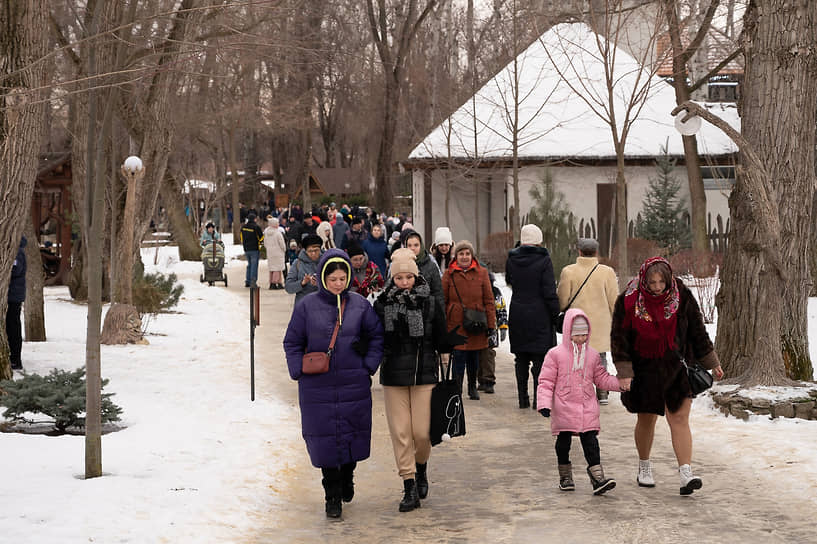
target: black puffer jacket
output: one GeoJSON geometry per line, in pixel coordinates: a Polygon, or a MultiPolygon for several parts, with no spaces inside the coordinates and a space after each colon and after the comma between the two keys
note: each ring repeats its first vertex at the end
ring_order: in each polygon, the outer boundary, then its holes
{"type": "Polygon", "coordinates": [[[25,249],[27,242],[26,238],[23,236],[21,240],[13,266],[8,292],[8,302],[17,303],[21,303],[25,301],[26,293],[26,275],[27,267],[25,249]]]}
{"type": "Polygon", "coordinates": [[[524,245],[510,251],[506,264],[506,282],[513,290],[510,306],[509,321],[510,344],[512,353],[545,353],[555,345],[556,336],[552,325],[553,319],[559,312],[559,305],[552,263],[547,248],[524,245]]]}
{"type": "MultiPolygon", "coordinates": [[[[380,367],[380,384],[387,386],[411,386],[437,383],[437,349],[446,333],[445,314],[436,310],[435,300],[430,294],[426,283],[422,276],[417,276],[416,284],[411,290],[412,297],[406,304],[408,310],[421,308],[423,321],[423,335],[420,339],[409,336],[409,325],[404,315],[400,314],[393,330],[385,333],[383,362],[380,367]],[[426,289],[418,289],[421,285],[426,289]]],[[[375,301],[374,308],[383,323],[385,329],[390,328],[386,322],[386,310],[388,305],[398,305],[393,296],[398,289],[390,277],[384,290],[375,301]]]]}

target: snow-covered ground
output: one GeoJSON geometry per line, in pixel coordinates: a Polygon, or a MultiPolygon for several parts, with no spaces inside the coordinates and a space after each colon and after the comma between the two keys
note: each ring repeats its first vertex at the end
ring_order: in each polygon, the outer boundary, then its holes
{"type": "MultiPolygon", "coordinates": [[[[690,425],[694,429],[706,429],[705,432],[696,432],[694,438],[698,443],[705,442],[717,443],[712,447],[735,462],[757,470],[759,477],[766,476],[762,468],[774,465],[787,464],[793,472],[791,485],[798,486],[805,496],[814,499],[817,488],[817,457],[814,453],[814,448],[817,443],[817,421],[807,421],[799,419],[771,419],[767,416],[752,415],[745,421],[729,416],[725,417],[715,406],[711,397],[701,396],[693,401],[690,425]]],[[[774,400],[803,396],[802,390],[798,391],[793,388],[780,387],[776,388],[757,387],[743,392],[745,396],[774,400]]],[[[808,307],[810,357],[817,364],[817,298],[810,298],[808,307]]],[[[509,308],[513,291],[505,283],[503,274],[497,274],[496,285],[500,288],[509,308]]],[[[706,325],[713,342],[715,340],[717,323],[706,325]]],[[[499,349],[510,355],[509,342],[503,342],[499,349]]],[[[615,366],[608,364],[610,373],[615,375],[615,366]]],[[[718,386],[717,382],[713,389],[730,389],[725,386],[718,386]]],[[[779,482],[769,481],[770,486],[779,485],[779,482]]],[[[608,353],[608,361],[612,360],[608,353]]]]}
{"type": "MultiPolygon", "coordinates": [[[[148,327],[148,346],[102,346],[102,376],[111,380],[104,392],[114,392],[113,401],[123,408],[123,430],[102,436],[104,477],[84,481],[84,436],[0,435],[0,466],[5,467],[0,492],[0,541],[11,543],[145,542],[232,542],[240,539],[246,525],[247,505],[257,504],[260,496],[270,505],[269,487],[278,479],[270,462],[300,435],[298,427],[281,425],[294,408],[262,394],[249,402],[249,328],[244,316],[245,303],[236,293],[198,283],[201,263],[178,263],[176,248],[161,248],[158,267],[153,265],[155,250],[142,250],[147,269],[196,276],[182,281],[185,290],[176,313],[159,315],[148,327]]],[[[47,343],[24,343],[23,362],[27,372],[46,374],[51,368],[74,369],[85,365],[86,306],[71,302],[67,287],[52,287],[45,290],[47,343]]],[[[237,251],[228,244],[228,255],[237,251]]]]}
{"type": "MultiPolygon", "coordinates": [[[[274,488],[284,479],[288,465],[272,461],[284,458],[295,443],[302,454],[296,407],[262,394],[249,402],[248,353],[249,333],[243,298],[236,292],[199,284],[200,263],[179,263],[172,247],[142,251],[147,271],[177,272],[186,290],[176,312],[159,316],[149,325],[149,346],[102,346],[102,374],[111,381],[106,389],[123,409],[123,430],[103,436],[103,478],[84,481],[84,438],[80,436],[49,437],[36,435],[0,434],[0,466],[5,468],[0,491],[0,541],[13,543],[162,542],[232,542],[248,540],[254,528],[247,518],[268,514],[274,488]]],[[[696,441],[718,440],[715,450],[759,471],[770,464],[789,463],[793,472],[790,485],[801,486],[805,497],[812,493],[817,476],[817,457],[812,452],[817,439],[817,422],[750,417],[749,422],[723,417],[706,397],[694,402],[692,427],[708,429],[696,435],[696,441]]],[[[22,357],[27,372],[46,373],[52,368],[73,369],[84,365],[86,307],[72,302],[65,287],[53,287],[45,292],[48,343],[25,343],[22,357]]],[[[812,347],[816,341],[817,307],[812,299],[809,309],[812,347]]],[[[227,239],[228,258],[242,252],[227,239]]],[[[244,266],[234,260],[228,266],[244,266]]],[[[509,303],[511,294],[503,285],[509,303]]]]}

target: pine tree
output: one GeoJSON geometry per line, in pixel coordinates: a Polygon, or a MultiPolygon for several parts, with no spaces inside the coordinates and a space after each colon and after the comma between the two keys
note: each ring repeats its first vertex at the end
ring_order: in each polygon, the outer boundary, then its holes
{"type": "MultiPolygon", "coordinates": [[[[85,398],[86,392],[85,371],[82,367],[71,372],[53,368],[47,376],[25,373],[22,379],[0,381],[0,405],[6,406],[2,416],[14,422],[35,423],[31,418],[31,414],[43,414],[53,419],[55,428],[60,432],[65,432],[68,427],[84,426],[85,398]]],[[[122,409],[109,399],[115,393],[103,393],[101,404],[101,423],[119,421],[122,409]]],[[[102,379],[101,388],[108,384],[109,379],[102,379]]]]}
{"type": "Polygon", "coordinates": [[[573,216],[566,204],[564,195],[554,188],[553,178],[551,170],[546,168],[541,179],[541,183],[533,186],[529,192],[533,205],[524,223],[536,224],[543,232],[543,241],[542,245],[548,249],[556,274],[562,267],[572,263],[574,256],[571,252],[575,245],[578,235],[573,216]]]}
{"type": "Polygon", "coordinates": [[[656,161],[657,177],[651,177],[643,205],[642,220],[638,222],[636,231],[639,238],[655,241],[671,255],[677,253],[680,249],[689,247],[691,243],[691,234],[690,229],[684,218],[686,207],[685,199],[678,196],[682,184],[674,175],[676,160],[669,157],[666,144],[661,147],[661,154],[656,161]]]}

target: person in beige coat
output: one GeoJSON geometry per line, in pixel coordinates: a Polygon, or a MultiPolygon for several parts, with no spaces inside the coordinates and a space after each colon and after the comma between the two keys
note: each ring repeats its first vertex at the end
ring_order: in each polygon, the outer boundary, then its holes
{"type": "MultiPolygon", "coordinates": [[[[589,343],[592,348],[600,353],[603,365],[607,366],[607,354],[610,350],[610,336],[613,311],[616,299],[619,293],[616,273],[611,267],[599,264],[598,257],[598,241],[587,238],[579,238],[577,245],[579,253],[576,263],[563,267],[557,289],[560,308],[563,312],[575,294],[580,292],[570,307],[581,309],[587,315],[594,333],[589,343]],[[590,277],[582,288],[581,286],[589,274],[590,277]]],[[[597,394],[600,404],[607,404],[608,391],[598,389],[597,394]]]]}
{"type": "Polygon", "coordinates": [[[279,223],[277,218],[272,217],[268,217],[268,225],[264,232],[264,244],[267,256],[269,271],[270,290],[283,289],[283,272],[285,268],[286,244],[284,239],[278,227],[279,223]]]}

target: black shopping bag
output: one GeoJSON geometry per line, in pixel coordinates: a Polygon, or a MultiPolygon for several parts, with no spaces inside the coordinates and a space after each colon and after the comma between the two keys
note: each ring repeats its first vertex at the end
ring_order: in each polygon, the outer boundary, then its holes
{"type": "Polygon", "coordinates": [[[450,358],[447,367],[443,372],[441,361],[439,365],[441,381],[436,384],[432,390],[431,401],[431,412],[430,439],[432,447],[451,438],[466,435],[465,419],[461,391],[461,386],[456,379],[452,379],[451,374],[452,362],[450,358]]]}

